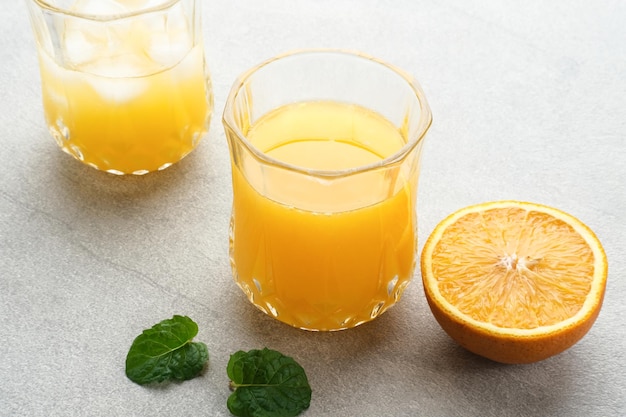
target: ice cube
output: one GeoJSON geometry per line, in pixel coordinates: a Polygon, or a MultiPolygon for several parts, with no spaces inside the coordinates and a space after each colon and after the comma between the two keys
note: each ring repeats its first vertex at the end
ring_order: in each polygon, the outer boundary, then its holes
{"type": "Polygon", "coordinates": [[[148,86],[148,82],[145,78],[134,77],[130,74],[138,74],[143,70],[137,67],[137,64],[130,60],[126,61],[120,60],[106,63],[100,62],[96,65],[91,66],[87,68],[90,74],[85,74],[86,79],[94,90],[107,101],[118,103],[126,102],[139,96],[147,90],[148,86]]]}
{"type": "Polygon", "coordinates": [[[132,11],[138,11],[143,10],[150,9],[161,6],[169,2],[167,0],[125,0],[123,2],[125,6],[132,11]]]}
{"type": "Polygon", "coordinates": [[[189,34],[193,28],[189,25],[189,20],[191,17],[185,10],[182,1],[169,9],[167,13],[167,24],[166,22],[167,29],[170,33],[175,32],[185,32],[189,34]]]}
{"type": "Polygon", "coordinates": [[[78,25],[68,25],[64,34],[64,42],[63,49],[65,56],[65,62],[69,64],[70,67],[74,67],[90,61],[102,53],[102,50],[106,44],[104,39],[99,42],[95,36],[85,29],[78,28],[78,25]]]}
{"type": "Polygon", "coordinates": [[[93,78],[90,83],[92,87],[96,90],[101,97],[108,101],[119,104],[122,103],[127,102],[140,96],[146,90],[148,86],[146,81],[142,79],[129,79],[101,78],[97,79],[93,78]]]}
{"type": "Polygon", "coordinates": [[[169,35],[155,36],[146,48],[145,52],[153,62],[165,68],[168,68],[173,66],[180,62],[187,54],[191,50],[193,45],[191,36],[186,33],[179,33],[169,35]]]}
{"type": "Polygon", "coordinates": [[[129,8],[125,6],[123,0],[120,2],[113,0],[77,0],[74,4],[71,9],[74,12],[86,15],[103,16],[124,14],[130,12],[129,8]]]}
{"type": "MultiPolygon", "coordinates": [[[[68,67],[79,68],[84,64],[105,57],[120,54],[129,40],[129,32],[131,23],[131,19],[120,19],[108,21],[102,21],[86,19],[68,19],[65,23],[63,42],[64,59],[68,67]]],[[[127,13],[128,9],[118,2],[111,0],[78,0],[73,7],[74,11],[91,15],[116,15],[127,13]]]]}
{"type": "Polygon", "coordinates": [[[164,20],[151,22],[146,22],[150,25],[151,31],[151,36],[145,50],[146,54],[155,62],[166,67],[170,67],[181,61],[193,47],[194,38],[193,29],[190,25],[185,11],[179,3],[160,16],[164,20]]]}
{"type": "MultiPolygon", "coordinates": [[[[92,60],[109,54],[109,50],[116,40],[112,38],[111,30],[118,22],[105,22],[87,19],[67,19],[65,25],[63,50],[65,55],[64,58],[69,67],[75,67],[92,60]]],[[[71,11],[82,14],[98,16],[119,15],[130,11],[119,2],[114,0],[77,0],[71,7],[71,11]]]]}
{"type": "Polygon", "coordinates": [[[54,59],[46,54],[40,54],[42,74],[42,86],[44,93],[54,104],[60,108],[65,108],[67,105],[66,86],[72,82],[72,78],[68,75],[68,71],[60,67],[54,60],[54,59]]]}

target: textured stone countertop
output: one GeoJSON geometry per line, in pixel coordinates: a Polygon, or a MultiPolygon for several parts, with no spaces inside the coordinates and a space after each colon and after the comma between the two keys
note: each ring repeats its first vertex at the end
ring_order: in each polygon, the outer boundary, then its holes
{"type": "Polygon", "coordinates": [[[226,416],[229,391],[225,368],[231,352],[268,346],[296,358],[307,371],[314,395],[306,416],[560,416],[626,416],[626,16],[626,2],[615,0],[594,2],[578,0],[489,2],[473,0],[418,1],[342,0],[204,1],[202,16],[206,52],[215,90],[215,108],[210,132],[192,155],[165,171],[140,177],[115,177],[78,163],[59,150],[44,125],[37,57],[24,0],[3,2],[0,55],[0,416],[226,416]],[[316,333],[297,330],[263,315],[251,305],[232,281],[228,256],[228,230],[231,200],[230,165],[220,116],[232,82],[242,71],[276,54],[310,46],[360,50],[401,67],[419,80],[433,109],[434,123],[426,139],[418,199],[420,248],[439,220],[461,207],[490,200],[515,199],[547,204],[571,213],[591,227],[603,243],[609,259],[609,278],[603,310],[591,331],[572,349],[542,362],[523,366],[502,365],[475,356],[456,345],[437,325],[424,299],[419,270],[398,304],[373,322],[344,332],[316,333]],[[151,389],[133,384],[124,375],[124,359],[132,341],[143,329],[174,314],[187,314],[199,324],[198,340],[206,342],[212,359],[202,377],[151,389]]]}

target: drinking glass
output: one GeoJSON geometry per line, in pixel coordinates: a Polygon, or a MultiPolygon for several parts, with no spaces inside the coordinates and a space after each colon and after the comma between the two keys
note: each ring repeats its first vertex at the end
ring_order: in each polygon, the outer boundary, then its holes
{"type": "Polygon", "coordinates": [[[92,167],[115,174],[142,174],[167,168],[181,159],[194,149],[209,128],[213,104],[213,94],[203,49],[199,8],[200,0],[26,0],[38,51],[45,118],[49,131],[61,148],[75,158],[92,167]]]}
{"type": "Polygon", "coordinates": [[[224,109],[223,122],[230,150],[233,193],[233,203],[230,227],[230,256],[234,280],[254,305],[272,317],[301,329],[326,331],[350,328],[374,319],[399,300],[414,272],[416,253],[416,197],[421,153],[425,135],[431,123],[431,113],[423,92],[414,79],[389,64],[360,53],[335,50],[302,50],[275,57],[247,71],[235,81],[224,109]]]}

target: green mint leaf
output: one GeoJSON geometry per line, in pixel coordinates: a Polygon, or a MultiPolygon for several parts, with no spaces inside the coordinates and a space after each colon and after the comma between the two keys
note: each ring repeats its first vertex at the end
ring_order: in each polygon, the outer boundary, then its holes
{"type": "Polygon", "coordinates": [[[291,417],[296,416],[309,407],[312,393],[304,370],[295,360],[276,351],[265,348],[262,350],[238,351],[231,356],[227,366],[227,374],[231,381],[230,386],[234,391],[227,400],[228,409],[234,415],[240,417],[291,417]]]}
{"type": "Polygon", "coordinates": [[[126,357],[126,374],[129,379],[141,385],[173,379],[180,380],[186,380],[196,377],[202,370],[208,358],[208,350],[204,343],[192,342],[198,331],[198,325],[188,317],[175,315],[172,319],[165,320],[144,331],[134,341],[126,357]]]}

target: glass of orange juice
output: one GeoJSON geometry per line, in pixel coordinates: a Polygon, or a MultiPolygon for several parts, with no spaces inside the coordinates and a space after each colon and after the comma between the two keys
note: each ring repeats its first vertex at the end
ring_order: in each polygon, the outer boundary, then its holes
{"type": "Polygon", "coordinates": [[[413,275],[416,256],[416,195],[423,141],[431,122],[431,112],[421,89],[413,79],[393,66],[363,54],[336,50],[303,50],[275,57],[246,72],[235,81],[224,110],[223,122],[230,150],[232,170],[233,202],[230,232],[230,257],[234,279],[253,304],[276,319],[301,329],[327,331],[350,328],[373,319],[397,302],[413,275]]]}
{"type": "Polygon", "coordinates": [[[213,106],[213,95],[202,44],[199,0],[26,0],[38,50],[45,118],[50,132],[60,147],[66,152],[89,166],[115,174],[142,174],[166,168],[180,160],[195,148],[208,130],[213,106]]]}

